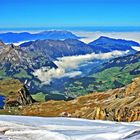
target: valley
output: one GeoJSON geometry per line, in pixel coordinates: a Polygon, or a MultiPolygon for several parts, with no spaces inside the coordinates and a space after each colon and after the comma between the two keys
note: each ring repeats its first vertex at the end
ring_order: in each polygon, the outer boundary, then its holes
{"type": "Polygon", "coordinates": [[[18,46],[11,44],[5,44],[2,40],[0,43],[0,82],[1,108],[0,113],[5,114],[26,115],[52,117],[66,116],[94,119],[100,119],[118,121],[132,121],[139,120],[139,107],[137,97],[139,97],[139,84],[138,84],[140,73],[139,67],[140,63],[140,53],[132,48],[135,46],[140,47],[140,44],[134,41],[109,38],[103,36],[96,40],[88,44],[85,43],[77,39],[69,38],[70,31],[68,32],[67,39],[62,40],[46,39],[27,42],[23,43],[18,46]],[[127,107],[128,111],[123,117],[119,114],[127,107]],[[132,87],[132,96],[129,90],[128,92],[129,87],[132,87]],[[124,103],[126,107],[120,108],[124,103]],[[116,105],[111,102],[116,101],[116,105]],[[136,111],[136,115],[132,113],[136,111]],[[108,114],[109,111],[112,114],[108,114]],[[118,110],[116,107],[117,104],[118,110]]]}
{"type": "Polygon", "coordinates": [[[140,15],[140,0],[1,0],[0,3],[0,91],[0,140],[140,140],[140,15]]]}

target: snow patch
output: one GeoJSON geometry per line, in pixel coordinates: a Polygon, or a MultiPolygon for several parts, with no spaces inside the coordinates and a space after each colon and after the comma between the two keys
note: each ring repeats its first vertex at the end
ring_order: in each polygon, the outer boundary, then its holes
{"type": "Polygon", "coordinates": [[[1,115],[0,118],[0,126],[1,130],[6,128],[7,130],[4,134],[0,134],[0,137],[4,140],[10,139],[13,140],[118,140],[122,139],[129,140],[138,140],[140,137],[140,122],[129,123],[123,122],[113,122],[109,121],[93,120],[80,119],[72,118],[48,118],[19,116],[11,116],[1,115]]]}

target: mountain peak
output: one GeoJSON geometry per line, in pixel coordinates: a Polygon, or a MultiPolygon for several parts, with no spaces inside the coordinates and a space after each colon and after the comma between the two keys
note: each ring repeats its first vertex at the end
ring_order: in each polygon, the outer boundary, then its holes
{"type": "Polygon", "coordinates": [[[99,39],[112,39],[114,38],[110,38],[105,36],[100,36],[99,39]]]}
{"type": "Polygon", "coordinates": [[[123,51],[131,50],[131,53],[137,52],[131,47],[135,46],[140,47],[140,44],[134,41],[121,39],[110,38],[105,36],[102,36],[92,42],[88,44],[92,46],[92,48],[96,47],[96,48],[100,49],[99,48],[103,50],[104,51],[109,52],[114,50],[118,50],[123,51]]]}
{"type": "Polygon", "coordinates": [[[31,62],[31,59],[29,62],[29,57],[30,58],[25,51],[24,51],[18,46],[16,46],[12,44],[7,44],[9,45],[3,45],[0,51],[0,66],[2,66],[9,65],[9,64],[14,67],[18,66],[22,66],[24,64],[25,66],[25,63],[27,67],[29,64],[28,62],[32,63],[31,62]]]}
{"type": "Polygon", "coordinates": [[[135,45],[136,46],[140,46],[140,44],[137,42],[130,40],[120,39],[112,38],[105,36],[100,36],[99,38],[88,44],[95,43],[101,43],[101,41],[104,41],[105,44],[106,42],[109,43],[115,43],[120,44],[124,44],[128,45],[128,44],[132,46],[135,45]],[[109,42],[107,41],[109,41],[111,42],[109,42]]]}
{"type": "Polygon", "coordinates": [[[46,39],[69,39],[67,38],[76,39],[80,38],[76,36],[76,35],[69,31],[63,30],[53,30],[49,31],[45,31],[38,33],[41,35],[47,36],[46,37],[46,39]]]}
{"type": "Polygon", "coordinates": [[[48,31],[44,31],[40,32],[40,34],[44,34],[53,33],[71,33],[71,32],[64,30],[50,30],[48,31]]]}
{"type": "Polygon", "coordinates": [[[99,38],[92,42],[102,41],[104,42],[113,41],[117,41],[117,39],[108,37],[106,36],[100,36],[99,38]]]}

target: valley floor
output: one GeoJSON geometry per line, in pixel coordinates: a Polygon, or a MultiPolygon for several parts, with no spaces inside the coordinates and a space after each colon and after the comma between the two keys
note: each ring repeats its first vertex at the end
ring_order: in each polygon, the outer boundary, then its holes
{"type": "Polygon", "coordinates": [[[3,140],[55,140],[124,140],[122,139],[129,140],[139,140],[140,138],[140,122],[127,123],[117,122],[106,121],[92,120],[81,119],[69,118],[47,118],[35,117],[19,116],[15,116],[1,115],[0,118],[0,139],[3,140]]]}

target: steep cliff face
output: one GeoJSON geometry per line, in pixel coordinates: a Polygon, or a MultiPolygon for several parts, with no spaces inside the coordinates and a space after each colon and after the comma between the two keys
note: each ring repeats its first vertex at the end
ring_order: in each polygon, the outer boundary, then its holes
{"type": "Polygon", "coordinates": [[[22,111],[22,114],[27,115],[48,116],[63,116],[70,117],[68,116],[74,117],[92,119],[110,120],[115,121],[126,121],[130,122],[133,121],[140,120],[140,77],[135,79],[134,78],[133,82],[125,87],[107,91],[108,92],[98,92],[84,96],[82,96],[74,100],[68,102],[62,101],[50,101],[42,103],[36,103],[29,107],[29,106],[25,107],[22,111]]]}
{"type": "Polygon", "coordinates": [[[5,108],[12,107],[20,106],[24,106],[30,104],[32,104],[34,101],[30,95],[26,87],[18,80],[15,80],[12,79],[8,80],[0,80],[0,95],[6,96],[5,97],[5,108]]]}

